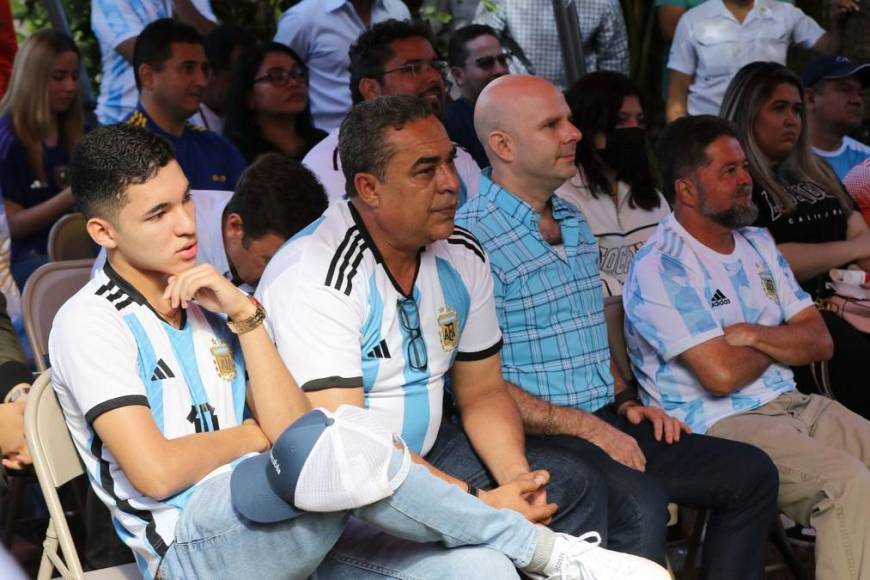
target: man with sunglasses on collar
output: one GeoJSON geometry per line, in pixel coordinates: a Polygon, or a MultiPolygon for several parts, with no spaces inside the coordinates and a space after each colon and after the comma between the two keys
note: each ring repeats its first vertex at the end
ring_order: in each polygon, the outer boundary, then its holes
{"type": "MultiPolygon", "coordinates": [[[[445,75],[448,66],[437,53],[427,27],[419,22],[388,20],[376,24],[360,36],[349,52],[350,64],[350,88],[354,104],[385,95],[409,95],[422,98],[434,115],[440,118],[446,102],[445,75]]],[[[305,156],[303,162],[318,178],[323,185],[331,205],[345,198],[345,179],[339,156],[339,128],[332,131],[305,156]]],[[[476,193],[480,169],[472,157],[460,147],[454,162],[460,178],[459,205],[476,193]]]]}
{"type": "MultiPolygon", "coordinates": [[[[502,340],[496,315],[489,261],[473,234],[454,226],[460,184],[454,164],[456,149],[439,120],[422,100],[403,95],[368,100],[354,107],[341,126],[339,148],[349,200],[334,203],[321,218],[279,250],[267,266],[256,293],[269,315],[268,324],[283,361],[316,407],[334,408],[342,404],[362,405],[392,431],[399,433],[414,453],[414,459],[439,477],[495,507],[530,507],[549,503],[559,505],[554,516],[537,519],[557,531],[576,534],[596,530],[606,542],[606,485],[572,454],[540,441],[526,440],[518,411],[502,377],[500,355],[502,340]],[[549,481],[510,503],[504,486],[535,469],[549,470],[549,481]],[[445,421],[444,397],[448,384],[458,409],[462,425],[445,421]]],[[[336,550],[351,560],[388,543],[366,533],[346,534],[336,550]]]]}
{"type": "Polygon", "coordinates": [[[488,25],[472,24],[456,30],[451,37],[448,50],[448,57],[452,75],[460,92],[460,97],[450,102],[445,108],[442,120],[450,138],[469,152],[482,169],[491,166],[486,153],[476,134],[474,126],[474,109],[478,96],[487,84],[497,78],[509,73],[507,60],[509,55],[504,52],[496,32],[488,25]]]}

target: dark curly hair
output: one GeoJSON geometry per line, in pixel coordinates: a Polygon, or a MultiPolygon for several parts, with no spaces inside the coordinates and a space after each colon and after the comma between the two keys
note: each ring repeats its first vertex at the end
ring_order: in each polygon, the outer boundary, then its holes
{"type": "Polygon", "coordinates": [[[376,24],[359,36],[356,42],[349,48],[350,72],[350,87],[354,105],[364,100],[359,90],[360,80],[364,78],[380,78],[386,64],[394,55],[390,45],[395,41],[408,38],[419,37],[425,38],[434,48],[435,44],[428,26],[424,23],[417,21],[403,21],[391,19],[376,24]]]}
{"type": "Polygon", "coordinates": [[[69,167],[71,190],[80,210],[89,218],[95,216],[113,219],[126,202],[126,193],[129,186],[144,183],[151,179],[174,158],[172,146],[166,139],[145,129],[126,124],[118,124],[96,128],[84,137],[74,150],[69,167]]]}

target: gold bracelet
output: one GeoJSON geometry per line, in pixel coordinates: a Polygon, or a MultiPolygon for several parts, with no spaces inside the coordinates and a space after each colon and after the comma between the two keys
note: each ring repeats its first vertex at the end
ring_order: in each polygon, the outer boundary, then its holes
{"type": "Polygon", "coordinates": [[[266,315],[264,307],[252,296],[249,297],[256,307],[255,313],[246,319],[236,322],[228,319],[227,324],[230,330],[235,334],[240,335],[248,332],[258,327],[264,322],[266,315]]]}

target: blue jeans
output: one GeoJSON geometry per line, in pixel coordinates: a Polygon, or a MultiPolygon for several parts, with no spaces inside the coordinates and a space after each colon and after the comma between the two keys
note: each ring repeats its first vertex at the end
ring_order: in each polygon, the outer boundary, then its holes
{"type": "Polygon", "coordinates": [[[642,556],[664,565],[668,502],[711,510],[703,547],[701,575],[703,579],[734,578],[749,579],[762,578],[767,534],[776,512],[778,476],[770,457],[756,447],[711,436],[682,434],[680,442],[672,444],[655,440],[651,423],[647,422],[635,425],[606,408],[595,413],[598,417],[635,438],[647,461],[645,472],[639,472],[618,463],[597,447],[581,439],[560,437],[552,438],[554,444],[581,457],[605,479],[608,491],[609,548],[642,556]]]}
{"type": "MultiPolygon", "coordinates": [[[[261,580],[276,578],[306,578],[313,574],[341,535],[351,514],[400,538],[417,542],[438,542],[449,549],[433,545],[418,547],[407,541],[393,540],[390,545],[368,546],[355,552],[345,549],[355,547],[352,537],[348,546],[340,546],[317,575],[332,578],[354,569],[353,577],[438,578],[456,577],[459,570],[480,570],[488,578],[517,578],[515,566],[525,566],[531,561],[539,531],[519,514],[510,510],[495,510],[458,488],[434,477],[423,467],[412,465],[406,480],[391,497],[350,512],[310,513],[278,524],[256,524],[245,519],[232,508],[228,473],[201,484],[191,497],[176,525],[176,538],[163,559],[159,572],[162,578],[247,578],[254,574],[261,580]]],[[[356,522],[350,531],[361,529],[356,522]]]]}
{"type": "MultiPolygon", "coordinates": [[[[575,440],[570,437],[541,437],[527,436],[526,441],[526,456],[532,469],[547,469],[551,475],[547,488],[547,500],[557,504],[559,509],[549,527],[555,531],[577,535],[594,530],[600,534],[603,543],[608,541],[608,499],[607,484],[595,468],[571,449],[565,450],[553,445],[553,441],[560,438],[575,440]]],[[[444,422],[440,429],[434,445],[425,459],[436,467],[479,488],[490,489],[498,485],[476,454],[465,434],[457,424],[444,422]]]]}
{"type": "MultiPolygon", "coordinates": [[[[551,480],[547,487],[548,500],[556,502],[560,508],[550,528],[576,535],[593,530],[599,532],[607,548],[644,557],[665,566],[667,502],[711,510],[702,556],[702,577],[706,579],[723,578],[760,578],[763,573],[765,539],[776,511],[778,475],[769,457],[756,447],[713,437],[684,434],[678,444],[655,441],[651,424],[646,421],[636,426],[605,408],[595,413],[598,417],[635,438],[647,460],[646,472],[639,472],[614,461],[602,449],[587,441],[570,436],[526,437],[526,452],[533,469],[550,469],[551,480]]],[[[478,487],[487,488],[497,485],[480,461],[461,429],[453,424],[444,424],[427,459],[437,467],[478,487]]]]}

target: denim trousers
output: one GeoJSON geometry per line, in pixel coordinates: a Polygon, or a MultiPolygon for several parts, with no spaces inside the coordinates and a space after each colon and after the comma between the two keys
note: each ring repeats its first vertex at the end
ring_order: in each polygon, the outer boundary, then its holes
{"type": "MultiPolygon", "coordinates": [[[[667,502],[711,510],[702,553],[702,579],[733,578],[750,579],[762,577],[766,537],[776,511],[777,475],[775,467],[766,454],[753,446],[708,436],[682,434],[680,442],[673,444],[656,441],[651,424],[646,421],[636,426],[605,408],[595,413],[598,417],[635,438],[647,461],[645,472],[636,471],[613,460],[602,450],[590,442],[570,436],[527,437],[527,457],[534,468],[549,469],[552,478],[547,487],[548,499],[561,507],[551,527],[577,535],[592,530],[600,532],[608,548],[641,556],[665,565],[667,502]],[[601,502],[594,507],[583,502],[601,502]]],[[[444,471],[484,488],[496,485],[457,425],[444,426],[427,459],[444,471]]]]}
{"type": "Polygon", "coordinates": [[[245,519],[232,508],[229,473],[217,476],[201,484],[193,494],[176,524],[176,538],[161,562],[158,577],[170,579],[209,578],[249,578],[252,573],[260,580],[276,578],[306,578],[317,572],[317,578],[353,577],[426,579],[433,578],[517,578],[516,566],[525,566],[531,561],[540,531],[517,512],[493,509],[460,489],[433,476],[424,467],[412,465],[407,478],[392,496],[350,512],[308,513],[294,519],[274,524],[258,524],[245,519]],[[359,522],[364,522],[392,534],[389,545],[359,545],[352,533],[365,529],[359,522]],[[319,571],[321,563],[339,539],[351,516],[356,516],[343,550],[331,555],[319,571]],[[431,542],[424,546],[416,546],[421,542],[431,542]]]}
{"type": "MultiPolygon", "coordinates": [[[[594,530],[600,534],[603,542],[607,541],[608,529],[607,506],[608,496],[606,483],[599,473],[580,456],[571,450],[565,450],[553,444],[554,437],[549,438],[528,436],[526,440],[526,456],[532,470],[545,469],[550,472],[550,480],[547,486],[547,500],[558,505],[559,509],[549,526],[554,531],[577,535],[594,530]]],[[[434,445],[425,458],[433,465],[451,475],[482,489],[491,489],[498,485],[480,460],[460,426],[445,421],[441,426],[434,445]]]]}

